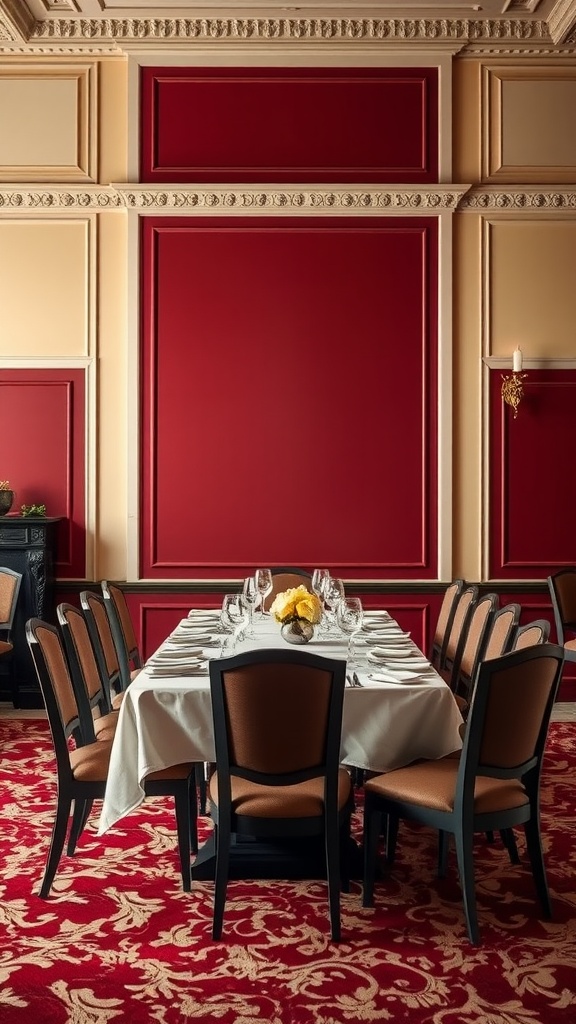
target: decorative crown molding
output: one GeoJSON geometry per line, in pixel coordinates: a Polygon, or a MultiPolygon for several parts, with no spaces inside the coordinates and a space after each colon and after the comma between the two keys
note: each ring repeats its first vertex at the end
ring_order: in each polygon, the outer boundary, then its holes
{"type": "Polygon", "coordinates": [[[554,39],[545,20],[516,17],[489,19],[436,18],[274,17],[229,18],[209,17],[116,18],[112,17],[58,17],[35,20],[21,0],[0,0],[0,40],[6,44],[0,47],[4,52],[18,52],[24,46],[29,53],[73,52],[76,46],[82,51],[116,53],[142,48],[182,49],[182,45],[259,42],[276,43],[375,43],[398,46],[428,44],[438,48],[453,48],[455,52],[465,46],[490,45],[497,53],[503,46],[509,52],[523,52],[526,47],[544,45],[552,51],[573,22],[576,0],[559,0],[563,10],[556,12],[554,39]]]}

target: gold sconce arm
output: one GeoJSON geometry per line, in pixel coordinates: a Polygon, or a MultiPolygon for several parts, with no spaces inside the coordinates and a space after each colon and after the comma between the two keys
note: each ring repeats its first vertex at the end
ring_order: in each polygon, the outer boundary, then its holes
{"type": "Polygon", "coordinates": [[[527,377],[526,373],[513,372],[511,375],[503,375],[501,392],[503,401],[512,407],[514,411],[514,418],[517,418],[518,407],[524,395],[523,382],[527,377]]]}

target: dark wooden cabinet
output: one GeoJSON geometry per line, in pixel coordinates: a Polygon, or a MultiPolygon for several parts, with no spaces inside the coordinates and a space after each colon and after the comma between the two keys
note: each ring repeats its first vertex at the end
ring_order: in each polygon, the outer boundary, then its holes
{"type": "MultiPolygon", "coordinates": [[[[23,577],[12,634],[17,685],[17,695],[15,706],[23,708],[43,708],[43,701],[25,633],[25,622],[32,617],[38,617],[51,622],[55,622],[55,596],[54,563],[57,528],[61,518],[8,516],[0,518],[0,564],[21,573],[23,577]]],[[[10,691],[0,691],[0,700],[13,700],[10,691]]]]}

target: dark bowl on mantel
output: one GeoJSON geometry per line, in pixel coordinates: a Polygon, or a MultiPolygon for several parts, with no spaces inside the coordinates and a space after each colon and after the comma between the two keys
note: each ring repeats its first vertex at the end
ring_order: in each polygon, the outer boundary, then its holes
{"type": "Polygon", "coordinates": [[[12,506],[14,499],[14,492],[11,490],[0,490],[0,515],[6,515],[10,510],[12,506]]]}

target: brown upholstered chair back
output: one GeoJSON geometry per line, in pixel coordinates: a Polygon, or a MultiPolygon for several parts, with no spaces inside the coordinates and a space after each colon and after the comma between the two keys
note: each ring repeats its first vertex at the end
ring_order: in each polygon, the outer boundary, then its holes
{"type": "MultiPolygon", "coordinates": [[[[66,603],[60,603],[57,608],[58,621],[61,627],[65,650],[79,713],[83,740],[87,744],[95,741],[99,726],[94,724],[94,718],[104,717],[109,721],[112,697],[106,677],[101,674],[84,613],[73,605],[66,603]]],[[[107,728],[107,724],[100,723],[100,728],[107,728]]],[[[111,727],[113,736],[114,723],[111,727]]]]}
{"type": "Polygon", "coordinates": [[[550,624],[547,620],[539,619],[519,627],[516,632],[513,644],[511,650],[518,650],[537,645],[547,643],[550,632],[550,624]]]}
{"type": "Polygon", "coordinates": [[[304,570],[287,568],[279,570],[272,569],[272,591],[266,596],[264,604],[265,610],[269,609],[276,595],[283,592],[288,589],[295,588],[303,584],[312,593],[311,574],[304,570]]]}
{"type": "Polygon", "coordinates": [[[253,651],[227,659],[215,659],[210,664],[210,674],[218,771],[226,764],[235,772],[263,783],[278,784],[278,777],[307,778],[326,773],[328,761],[332,759],[331,770],[337,772],[346,663],[299,651],[273,649],[253,651]]]}
{"type": "MultiPolygon", "coordinates": [[[[559,681],[562,664],[562,650],[554,644],[536,647],[533,651],[514,652],[499,659],[486,662],[481,666],[479,680],[489,670],[489,680],[482,702],[483,719],[478,756],[478,774],[497,774],[499,770],[509,771],[527,763],[542,754],[548,726],[550,713],[559,681]],[[536,655],[530,660],[529,653],[536,655]]],[[[478,691],[477,685],[469,718],[469,729],[472,723],[478,691]]]]}
{"type": "MultiPolygon", "coordinates": [[[[90,630],[90,615],[96,633],[91,633],[93,644],[96,636],[100,646],[108,678],[112,681],[119,676],[119,663],[110,625],[102,596],[90,591],[83,591],[80,596],[82,608],[87,616],[87,622],[90,630]]],[[[96,643],[94,645],[98,654],[96,643]]]]}
{"type": "Polygon", "coordinates": [[[431,660],[436,669],[442,664],[445,649],[455,613],[458,600],[465,584],[463,579],[456,579],[446,588],[438,617],[432,642],[431,660]]]}
{"type": "Polygon", "coordinates": [[[55,705],[63,730],[67,736],[79,727],[79,714],[76,698],[61,638],[55,627],[38,619],[30,619],[27,624],[27,636],[48,712],[52,731],[53,731],[53,719],[50,713],[49,704],[50,693],[46,691],[46,675],[53,694],[55,705]]]}
{"type": "Polygon", "coordinates": [[[225,673],[223,681],[228,726],[231,763],[243,768],[250,768],[260,772],[280,774],[318,767],[324,765],[327,724],[330,705],[332,674],[320,669],[290,664],[265,663],[245,666],[225,673]]]}
{"type": "Polygon", "coordinates": [[[557,636],[559,644],[563,645],[568,642],[570,647],[574,648],[574,638],[566,637],[566,633],[576,634],[576,565],[561,570],[548,577],[548,586],[551,599],[557,636]]]}
{"type": "Polygon", "coordinates": [[[443,668],[447,666],[451,669],[455,660],[459,645],[466,633],[468,622],[474,606],[478,598],[478,587],[472,586],[464,589],[458,599],[451,628],[449,634],[445,652],[444,665],[439,667],[443,668]]]}
{"type": "Polygon", "coordinates": [[[10,569],[2,567],[0,570],[0,631],[7,633],[9,635],[12,626],[21,583],[22,579],[22,575],[10,569]]]}
{"type": "Polygon", "coordinates": [[[482,654],[482,660],[488,660],[498,657],[510,650],[514,639],[521,609],[518,603],[510,603],[495,612],[482,654]]]}
{"type": "Polygon", "coordinates": [[[103,580],[102,587],[105,600],[109,597],[113,604],[120,624],[126,648],[131,656],[138,651],[138,645],[129,609],[123,591],[116,585],[103,580]]]}

